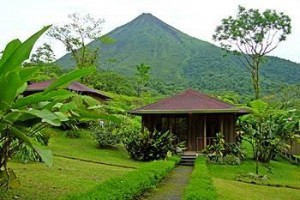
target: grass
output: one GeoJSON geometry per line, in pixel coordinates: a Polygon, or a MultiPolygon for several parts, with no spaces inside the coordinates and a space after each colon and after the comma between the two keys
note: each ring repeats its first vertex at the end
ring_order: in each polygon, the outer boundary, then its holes
{"type": "MultiPolygon", "coordinates": [[[[264,182],[268,183],[286,185],[295,186],[299,187],[300,179],[300,170],[298,166],[291,164],[284,160],[281,159],[277,161],[271,161],[270,168],[271,166],[272,173],[269,173],[264,166],[260,165],[259,170],[260,174],[266,174],[268,177],[270,179],[264,182]]],[[[213,178],[220,178],[230,180],[234,180],[237,175],[245,175],[250,172],[255,173],[255,165],[254,161],[250,160],[245,160],[240,166],[232,165],[209,165],[209,169],[213,178]]]]}
{"type": "Polygon", "coordinates": [[[82,130],[80,138],[68,138],[63,135],[65,134],[56,133],[54,137],[50,140],[49,146],[55,155],[62,156],[73,157],[81,159],[87,159],[96,161],[114,165],[122,165],[130,167],[137,167],[141,165],[141,162],[137,162],[127,158],[129,158],[128,154],[124,147],[120,146],[114,148],[106,149],[97,147],[97,143],[90,134],[90,132],[82,130]]]}
{"type": "Polygon", "coordinates": [[[116,177],[108,180],[99,184],[91,190],[87,192],[74,195],[68,197],[67,199],[74,200],[76,199],[81,200],[102,199],[105,200],[113,199],[118,200],[122,200],[129,199],[127,200],[135,199],[141,195],[147,190],[156,186],[167,174],[171,169],[173,169],[178,161],[172,160],[159,160],[157,161],[153,161],[145,164],[138,169],[130,172],[120,177],[116,177]]]}
{"type": "Polygon", "coordinates": [[[94,161],[99,162],[103,162],[114,165],[114,164],[118,165],[119,164],[131,167],[138,167],[143,166],[143,163],[136,162],[130,159],[126,151],[121,147],[113,149],[99,149],[96,147],[96,143],[87,133],[83,134],[81,138],[75,139],[65,138],[62,133],[58,132],[50,139],[49,147],[55,155],[70,156],[76,158],[88,159],[92,162],[86,162],[75,159],[71,159],[55,156],[53,165],[50,169],[41,163],[34,163],[24,164],[13,160],[9,163],[9,167],[12,168],[18,177],[21,185],[15,188],[8,190],[8,192],[0,193],[0,199],[5,200],[17,198],[22,199],[32,199],[49,200],[60,199],[75,192],[84,192],[90,190],[96,185],[113,177],[122,176],[135,169],[92,163],[94,161]]]}
{"type": "Polygon", "coordinates": [[[214,200],[218,199],[218,195],[217,195],[215,186],[214,185],[208,170],[207,167],[204,156],[201,156],[196,159],[195,163],[195,167],[191,176],[191,177],[190,181],[185,189],[184,195],[183,198],[185,200],[214,200]]]}
{"type": "MultiPolygon", "coordinates": [[[[248,173],[255,173],[255,162],[248,157],[251,156],[249,145],[246,145],[247,153],[248,151],[247,158],[241,165],[208,165],[209,170],[220,199],[223,200],[228,200],[239,199],[242,197],[246,200],[258,200],[262,199],[266,200],[281,199],[286,199],[293,200],[300,199],[300,189],[293,189],[285,187],[273,187],[240,182],[235,180],[236,175],[245,175],[248,173]]],[[[286,186],[299,187],[300,181],[300,170],[299,166],[293,165],[286,161],[282,159],[278,159],[278,160],[270,162],[271,172],[268,171],[267,168],[262,165],[259,166],[259,173],[268,176],[268,180],[264,180],[264,184],[268,184],[286,186]]]]}
{"type": "Polygon", "coordinates": [[[219,197],[220,200],[234,200],[238,199],[249,200],[280,200],[284,199],[289,200],[299,200],[300,198],[300,190],[284,188],[271,187],[244,183],[220,178],[213,178],[214,185],[216,186],[219,197]]]}

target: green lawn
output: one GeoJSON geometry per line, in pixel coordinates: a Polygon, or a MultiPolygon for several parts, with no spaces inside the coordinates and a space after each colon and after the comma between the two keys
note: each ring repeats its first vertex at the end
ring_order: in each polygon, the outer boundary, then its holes
{"type": "Polygon", "coordinates": [[[217,191],[219,195],[219,199],[222,200],[235,200],[239,199],[248,200],[284,200],[282,199],[289,200],[299,200],[300,198],[300,190],[284,188],[271,187],[244,183],[231,180],[219,178],[213,178],[213,182],[217,189],[217,191]]]}
{"type": "MultiPolygon", "coordinates": [[[[272,200],[276,199],[281,200],[281,199],[296,200],[300,199],[300,189],[293,189],[285,187],[275,187],[245,183],[234,180],[237,175],[244,175],[250,172],[255,173],[255,162],[248,157],[252,154],[249,152],[250,148],[247,149],[248,154],[247,158],[240,166],[224,165],[213,165],[209,164],[208,167],[219,196],[221,200],[245,199],[246,200],[272,200]]],[[[300,185],[300,166],[293,165],[282,159],[275,161],[271,161],[270,165],[271,169],[271,173],[267,171],[267,169],[260,164],[259,171],[260,174],[266,174],[269,179],[263,182],[266,184],[276,184],[284,186],[286,185],[290,186],[299,187],[300,185]]]]}
{"type": "MultiPolygon", "coordinates": [[[[100,164],[55,156],[53,165],[50,169],[41,163],[37,163],[23,164],[16,161],[11,161],[8,166],[13,169],[17,175],[21,184],[20,186],[9,190],[5,193],[0,193],[0,199],[6,200],[15,198],[18,199],[42,199],[52,200],[62,198],[74,192],[83,192],[93,188],[97,184],[113,177],[121,176],[135,169],[100,164]]],[[[62,133],[57,133],[50,139],[49,147],[55,155],[70,156],[74,158],[86,159],[91,161],[102,162],[114,165],[122,165],[132,167],[140,167],[142,164],[129,159],[127,152],[121,147],[108,150],[96,148],[96,143],[87,133],[82,135],[82,137],[78,139],[65,138],[62,133]]]]}
{"type": "Polygon", "coordinates": [[[59,133],[55,134],[55,135],[50,141],[49,146],[55,155],[59,155],[73,157],[81,159],[87,159],[105,163],[110,164],[122,165],[130,167],[137,167],[143,163],[128,159],[129,158],[128,154],[124,147],[120,146],[116,148],[107,149],[99,148],[97,147],[97,143],[90,134],[89,132],[85,131],[81,131],[81,138],[66,138],[63,134],[59,133]]]}
{"type": "MultiPolygon", "coordinates": [[[[266,168],[261,165],[260,164],[259,171],[260,174],[266,174],[269,178],[265,183],[277,184],[295,186],[300,186],[300,166],[293,165],[284,160],[280,159],[279,161],[271,161],[271,165],[272,173],[267,172],[266,168]]],[[[252,160],[246,160],[240,166],[234,165],[236,166],[226,165],[208,165],[212,178],[219,178],[229,180],[234,180],[237,174],[245,175],[250,172],[255,173],[255,162],[252,160]]]]}

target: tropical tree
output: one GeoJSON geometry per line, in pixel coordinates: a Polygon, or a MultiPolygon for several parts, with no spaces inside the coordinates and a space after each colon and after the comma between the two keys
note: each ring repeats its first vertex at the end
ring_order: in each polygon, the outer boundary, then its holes
{"type": "Polygon", "coordinates": [[[259,70],[265,56],[277,48],[279,43],[286,40],[287,35],[291,33],[291,19],[283,13],[278,13],[274,10],[266,10],[262,13],[257,9],[252,9],[246,10],[244,7],[240,6],[236,17],[229,16],[228,18],[223,19],[221,25],[217,26],[213,39],[221,43],[221,47],[228,51],[233,50],[234,54],[239,55],[238,57],[243,65],[247,68],[251,75],[252,82],[255,93],[255,99],[259,98],[260,89],[259,80],[259,70]]]}
{"type": "Polygon", "coordinates": [[[34,75],[39,67],[22,67],[23,62],[28,59],[33,46],[36,41],[50,26],[44,28],[32,36],[23,43],[19,40],[13,40],[7,45],[0,60],[0,85],[6,87],[0,90],[0,187],[8,187],[9,177],[13,172],[7,168],[7,163],[17,149],[24,144],[33,149],[38,153],[42,161],[46,163],[48,166],[52,166],[52,152],[41,145],[30,136],[42,129],[48,124],[52,126],[60,126],[61,122],[74,118],[88,119],[95,118],[104,118],[111,119],[100,113],[92,113],[92,110],[97,106],[88,104],[91,100],[87,98],[76,98],[74,101],[73,98],[79,95],[72,92],[61,89],[67,84],[76,79],[93,72],[91,69],[82,69],[68,73],[59,78],[50,85],[47,89],[42,92],[33,94],[25,97],[22,94],[27,87],[27,83],[34,75]]]}
{"type": "Polygon", "coordinates": [[[60,41],[65,47],[68,53],[70,52],[75,61],[78,68],[89,67],[94,66],[95,62],[97,58],[97,54],[99,50],[99,47],[91,48],[87,46],[89,42],[96,39],[100,39],[102,31],[102,25],[104,22],[102,18],[96,19],[89,15],[82,16],[77,13],[74,13],[67,16],[72,22],[65,24],[61,26],[53,26],[48,33],[49,36],[60,41]]]}
{"type": "Polygon", "coordinates": [[[137,96],[141,96],[142,92],[146,89],[145,88],[149,82],[150,77],[149,72],[150,68],[151,68],[150,66],[143,63],[139,65],[136,65],[136,72],[134,77],[135,81],[135,86],[137,94],[137,96]]]}
{"type": "MultiPolygon", "coordinates": [[[[260,100],[256,100],[250,103],[252,114],[247,115],[240,118],[239,124],[240,128],[243,132],[242,136],[244,140],[249,141],[252,146],[254,154],[254,157],[257,162],[269,163],[271,159],[275,158],[275,155],[289,148],[288,142],[293,139],[298,128],[299,118],[294,110],[276,110],[272,108],[266,103],[260,100]]],[[[257,174],[258,172],[258,164],[257,166],[257,174]]]]}
{"type": "Polygon", "coordinates": [[[40,66],[43,65],[47,64],[48,65],[55,61],[55,55],[51,47],[48,43],[43,43],[43,45],[37,48],[35,53],[32,54],[30,59],[30,63],[33,64],[40,66]]]}

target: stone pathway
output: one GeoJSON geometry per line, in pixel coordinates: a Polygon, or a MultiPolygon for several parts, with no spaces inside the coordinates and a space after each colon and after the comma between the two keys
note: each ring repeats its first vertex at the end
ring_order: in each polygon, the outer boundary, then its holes
{"type": "Polygon", "coordinates": [[[166,176],[164,180],[154,189],[150,191],[146,194],[140,199],[147,200],[180,200],[183,194],[184,188],[188,183],[190,178],[190,176],[193,170],[193,166],[178,166],[166,176]]]}

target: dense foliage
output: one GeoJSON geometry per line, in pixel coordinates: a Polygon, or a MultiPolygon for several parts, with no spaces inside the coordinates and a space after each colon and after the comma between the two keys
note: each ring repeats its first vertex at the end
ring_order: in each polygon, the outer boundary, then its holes
{"type": "Polygon", "coordinates": [[[147,130],[146,130],[142,133],[129,133],[123,142],[131,158],[142,161],[149,161],[158,159],[162,159],[166,158],[169,151],[174,152],[176,148],[175,147],[174,143],[175,139],[175,136],[168,131],[166,132],[159,132],[155,130],[155,131],[151,132],[147,130]]]}
{"type": "Polygon", "coordinates": [[[98,143],[99,147],[111,147],[116,145],[120,143],[121,139],[120,128],[118,124],[112,123],[104,123],[103,121],[99,121],[99,123],[97,124],[93,124],[93,126],[92,130],[93,130],[94,137],[98,143]]]}
{"type": "Polygon", "coordinates": [[[218,199],[218,195],[216,191],[216,188],[214,187],[212,179],[209,173],[209,171],[206,165],[205,159],[203,156],[199,156],[196,160],[195,165],[193,172],[191,176],[191,179],[187,186],[186,186],[184,194],[182,199],[185,200],[216,200],[218,199]]]}
{"type": "Polygon", "coordinates": [[[204,151],[204,152],[207,156],[208,162],[210,163],[219,164],[223,164],[236,165],[241,164],[241,162],[245,157],[243,150],[241,148],[239,143],[225,143],[224,136],[222,133],[217,133],[212,145],[207,146],[204,151]]]}
{"type": "Polygon", "coordinates": [[[71,196],[67,199],[74,200],[78,199],[79,200],[97,199],[116,200],[120,200],[120,199],[124,200],[129,199],[127,200],[135,199],[143,194],[147,190],[154,187],[166,176],[169,171],[175,167],[179,160],[177,159],[171,159],[173,160],[161,161],[155,161],[148,163],[144,165],[138,169],[128,173],[124,176],[116,178],[111,179],[103,183],[98,185],[92,190],[86,193],[71,196]]]}
{"type": "Polygon", "coordinates": [[[293,139],[294,135],[298,129],[299,117],[295,111],[296,110],[278,110],[271,108],[267,103],[257,100],[250,103],[253,113],[242,117],[239,124],[240,128],[243,132],[243,139],[249,141],[252,145],[254,154],[254,158],[261,162],[269,163],[271,159],[275,158],[275,155],[287,149],[288,147],[289,140],[293,139]]]}

